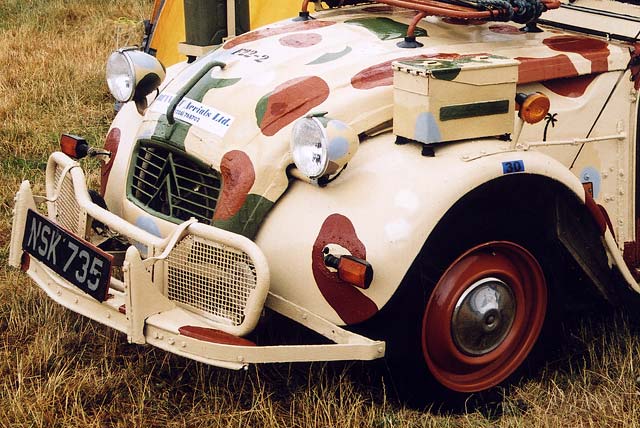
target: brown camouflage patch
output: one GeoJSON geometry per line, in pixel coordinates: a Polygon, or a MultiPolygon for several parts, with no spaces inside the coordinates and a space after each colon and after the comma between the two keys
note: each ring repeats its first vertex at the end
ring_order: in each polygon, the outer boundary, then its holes
{"type": "Polygon", "coordinates": [[[352,324],[364,321],[377,313],[378,308],[374,302],[352,285],[340,279],[337,273],[331,271],[325,266],[323,249],[330,244],[337,244],[349,250],[353,256],[366,260],[366,249],[363,243],[358,238],[352,223],[347,217],[339,214],[332,214],[324,222],[312,249],[312,269],[315,281],[322,295],[345,323],[352,324]]]}
{"type": "Polygon", "coordinates": [[[272,92],[261,99],[256,108],[256,114],[259,126],[263,134],[267,136],[273,136],[280,130],[322,103],[328,98],[330,91],[328,84],[318,76],[310,76],[293,79],[279,86],[272,92]]]}
{"type": "Polygon", "coordinates": [[[321,28],[335,24],[335,22],[318,20],[312,20],[308,21],[298,22],[277,27],[271,27],[243,34],[234,38],[223,45],[223,49],[230,49],[239,45],[269,37],[290,33],[321,28]]]}
{"type": "Polygon", "coordinates": [[[591,73],[597,73],[608,71],[608,58],[610,53],[607,42],[591,38],[565,35],[555,36],[543,40],[543,43],[551,49],[555,51],[577,53],[592,62],[591,73]]]}
{"type": "Polygon", "coordinates": [[[393,83],[393,70],[391,66],[394,61],[408,61],[433,58],[436,57],[440,58],[455,59],[460,57],[462,55],[447,53],[436,53],[438,54],[421,55],[410,57],[405,57],[397,58],[378,64],[369,67],[359,72],[351,78],[351,85],[356,89],[365,90],[385,86],[391,86],[393,83]]]}
{"type": "Polygon", "coordinates": [[[570,98],[577,98],[584,95],[588,87],[598,75],[585,75],[583,76],[579,76],[572,78],[565,78],[557,79],[541,82],[546,88],[559,95],[570,98]]]}
{"type": "Polygon", "coordinates": [[[110,130],[108,134],[103,148],[111,153],[108,162],[104,163],[101,168],[101,172],[100,195],[104,196],[105,194],[109,176],[114,163],[118,148],[121,136],[121,132],[119,128],[115,127],[110,130]]]}
{"type": "MultiPolygon", "coordinates": [[[[585,205],[588,210],[591,214],[595,221],[598,227],[601,236],[603,236],[606,230],[607,226],[607,215],[605,210],[601,205],[597,204],[589,192],[585,188],[585,205]]],[[[611,229],[611,230],[613,234],[613,229],[611,229]]]]}
{"type": "Polygon", "coordinates": [[[257,346],[254,342],[244,338],[231,335],[231,334],[215,329],[197,326],[185,325],[187,326],[181,326],[178,330],[181,336],[194,338],[199,340],[213,343],[237,346],[257,346]]]}
{"type": "Polygon", "coordinates": [[[285,36],[279,39],[279,42],[282,46],[296,48],[304,48],[314,46],[322,41],[322,35],[315,33],[301,33],[285,36]]]}
{"type": "Polygon", "coordinates": [[[221,162],[220,169],[223,184],[221,194],[217,204],[213,220],[228,220],[236,214],[244,204],[248,194],[255,181],[255,171],[252,162],[247,154],[238,150],[234,150],[225,154],[221,162]]]}
{"type": "Polygon", "coordinates": [[[631,73],[631,78],[634,83],[634,89],[640,90],[640,44],[636,43],[634,46],[633,52],[631,54],[631,58],[629,66],[631,73]]]}
{"type": "Polygon", "coordinates": [[[577,76],[578,72],[570,58],[563,54],[544,58],[515,57],[515,59],[521,62],[518,69],[518,84],[528,83],[577,76]]]}

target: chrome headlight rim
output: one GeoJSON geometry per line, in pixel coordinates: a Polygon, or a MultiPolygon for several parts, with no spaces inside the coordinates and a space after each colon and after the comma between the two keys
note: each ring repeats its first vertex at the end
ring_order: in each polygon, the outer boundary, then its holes
{"type": "MultiPolygon", "coordinates": [[[[324,125],[321,120],[322,116],[310,115],[299,119],[294,125],[290,144],[290,148],[295,166],[304,175],[313,180],[320,179],[326,172],[329,164],[328,147],[328,136],[324,125]],[[312,171],[304,165],[310,160],[299,157],[303,154],[309,154],[300,150],[301,146],[305,145],[305,141],[301,141],[296,137],[296,133],[300,127],[306,123],[308,124],[313,123],[316,130],[321,134],[318,142],[315,147],[320,150],[320,157],[319,161],[320,168],[312,171]]],[[[306,143],[308,147],[312,146],[306,143]]]]}
{"type": "Polygon", "coordinates": [[[134,97],[136,89],[136,73],[135,66],[128,52],[138,49],[134,47],[129,47],[127,48],[121,48],[111,53],[107,61],[106,79],[111,95],[119,102],[130,102],[134,97]],[[130,80],[131,84],[128,93],[124,96],[117,90],[121,88],[113,87],[118,83],[114,81],[116,76],[123,76],[124,74],[117,75],[111,78],[109,70],[113,58],[123,58],[127,64],[126,77],[130,80]]]}
{"type": "Polygon", "coordinates": [[[128,47],[116,50],[109,57],[107,63],[106,78],[111,94],[119,102],[124,103],[134,100],[140,111],[146,109],[147,103],[146,97],[159,88],[166,75],[166,69],[157,58],[134,47],[128,47]]]}

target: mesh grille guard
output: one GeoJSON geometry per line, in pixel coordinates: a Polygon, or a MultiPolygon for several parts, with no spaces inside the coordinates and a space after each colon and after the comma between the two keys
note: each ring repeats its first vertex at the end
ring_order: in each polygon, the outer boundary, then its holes
{"type": "Polygon", "coordinates": [[[174,248],[167,259],[167,287],[166,294],[168,298],[187,306],[192,310],[214,320],[237,326],[241,325],[245,319],[245,309],[257,284],[254,261],[243,251],[192,235],[187,235],[174,248]]]}
{"type": "Polygon", "coordinates": [[[182,152],[171,148],[159,142],[140,140],[135,151],[129,173],[129,196],[132,201],[145,210],[175,223],[179,223],[193,217],[203,224],[211,225],[212,220],[220,193],[221,181],[219,173],[213,169],[182,152]]]}

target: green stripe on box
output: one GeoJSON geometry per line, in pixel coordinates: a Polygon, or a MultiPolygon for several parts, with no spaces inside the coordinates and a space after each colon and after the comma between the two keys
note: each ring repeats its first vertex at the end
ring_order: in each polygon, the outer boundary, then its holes
{"type": "Polygon", "coordinates": [[[441,107],[440,112],[440,121],[444,121],[467,118],[509,113],[509,100],[500,100],[498,101],[493,101],[474,103],[455,105],[441,107]]]}

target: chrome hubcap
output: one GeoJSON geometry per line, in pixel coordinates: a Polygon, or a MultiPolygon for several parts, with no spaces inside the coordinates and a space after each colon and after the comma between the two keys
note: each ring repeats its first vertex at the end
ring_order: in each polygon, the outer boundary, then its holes
{"type": "Polygon", "coordinates": [[[458,349],[467,355],[476,356],[483,355],[497,348],[503,341],[509,332],[515,318],[516,308],[515,298],[511,289],[504,281],[493,277],[488,277],[480,280],[471,285],[460,297],[456,303],[451,322],[451,330],[454,342],[458,349]]]}

